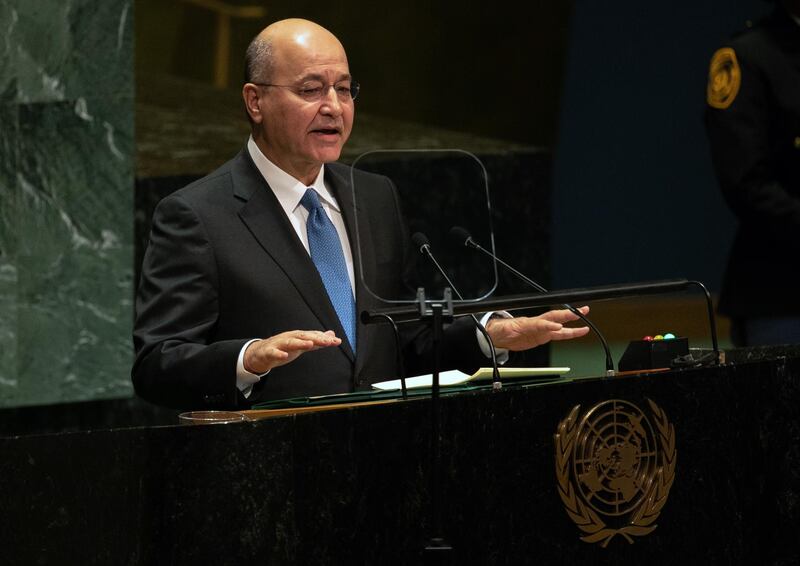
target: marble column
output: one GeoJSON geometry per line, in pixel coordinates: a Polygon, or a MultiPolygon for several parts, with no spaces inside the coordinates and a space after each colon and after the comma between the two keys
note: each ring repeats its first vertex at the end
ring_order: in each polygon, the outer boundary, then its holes
{"type": "Polygon", "coordinates": [[[130,396],[133,234],[133,0],[0,0],[0,408],[130,396]]]}

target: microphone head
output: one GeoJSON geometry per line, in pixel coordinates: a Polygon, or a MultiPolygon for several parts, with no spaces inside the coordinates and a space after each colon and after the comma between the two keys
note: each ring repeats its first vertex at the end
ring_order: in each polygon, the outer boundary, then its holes
{"type": "Polygon", "coordinates": [[[474,241],[472,240],[470,232],[464,228],[460,226],[454,226],[449,230],[449,235],[453,241],[459,245],[462,245],[468,247],[474,247],[474,241]]]}
{"type": "Polygon", "coordinates": [[[429,240],[426,235],[420,232],[415,232],[411,237],[413,244],[418,248],[421,253],[425,248],[430,246],[429,240]]]}
{"type": "Polygon", "coordinates": [[[452,226],[449,232],[449,236],[456,242],[462,245],[466,245],[467,240],[471,238],[470,233],[464,228],[460,226],[452,226]]]}

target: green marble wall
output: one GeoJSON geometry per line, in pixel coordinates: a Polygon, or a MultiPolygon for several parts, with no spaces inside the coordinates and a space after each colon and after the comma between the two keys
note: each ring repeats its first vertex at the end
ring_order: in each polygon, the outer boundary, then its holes
{"type": "Polygon", "coordinates": [[[131,357],[133,230],[133,0],[0,0],[0,408],[131,396],[129,372],[131,357]]]}

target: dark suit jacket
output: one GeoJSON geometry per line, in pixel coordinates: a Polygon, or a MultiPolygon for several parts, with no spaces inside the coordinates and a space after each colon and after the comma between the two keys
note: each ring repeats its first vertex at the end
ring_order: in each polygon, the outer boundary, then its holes
{"type": "MultiPolygon", "coordinates": [[[[155,211],[137,297],[134,336],[136,355],[131,377],[137,394],[153,402],[178,408],[242,408],[263,400],[347,392],[398,376],[396,348],[391,327],[357,324],[357,357],[344,339],[342,346],[306,353],[290,364],[271,370],[245,399],[236,386],[236,362],[241,349],[248,339],[266,337],[293,329],[333,329],[339,337],[345,335],[315,267],[270,188],[245,149],[218,170],[162,200],[155,211]]],[[[409,245],[393,184],[387,178],[357,171],[356,181],[361,254],[357,249],[354,216],[356,212],[350,181],[350,168],[337,164],[325,165],[325,179],[340,205],[354,253],[357,311],[385,306],[366,291],[358,275],[363,265],[364,281],[382,297],[395,297],[407,291],[409,245]]],[[[470,320],[459,320],[445,329],[443,368],[461,367],[469,371],[483,363],[470,320]]],[[[430,331],[423,325],[410,325],[402,331],[403,355],[409,375],[430,371],[431,350],[430,331]]]]}
{"type": "Polygon", "coordinates": [[[794,274],[796,259],[800,253],[800,27],[779,7],[772,15],[753,28],[734,38],[726,46],[733,48],[741,70],[741,82],[738,93],[729,107],[724,109],[706,107],[706,122],[713,160],[720,186],[729,205],[740,221],[721,290],[720,311],[731,317],[753,317],[783,315],[800,315],[800,295],[797,291],[797,280],[794,274]]]}

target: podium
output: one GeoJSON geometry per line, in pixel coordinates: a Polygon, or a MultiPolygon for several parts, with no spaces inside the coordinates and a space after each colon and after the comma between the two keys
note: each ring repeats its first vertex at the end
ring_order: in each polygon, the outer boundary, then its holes
{"type": "MultiPolygon", "coordinates": [[[[726,365],[610,378],[567,379],[539,385],[469,391],[441,397],[442,456],[444,467],[444,534],[453,547],[453,564],[508,565],[533,564],[780,564],[800,561],[800,405],[800,347],[728,351],[726,365]],[[637,497],[631,486],[653,496],[636,519],[625,507],[637,497]],[[564,444],[584,447],[565,456],[564,444]],[[564,492],[572,490],[573,511],[564,492]]],[[[227,425],[146,427],[2,438],[0,560],[3,564],[418,564],[429,533],[428,450],[429,398],[260,415],[260,420],[227,425]]]]}

